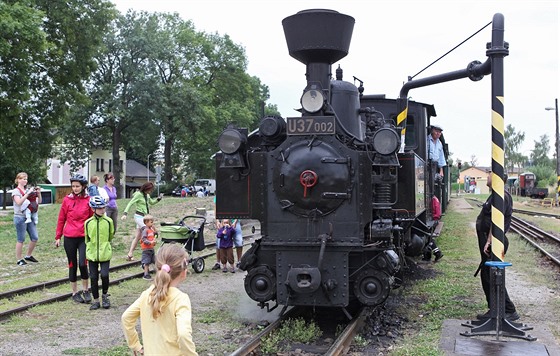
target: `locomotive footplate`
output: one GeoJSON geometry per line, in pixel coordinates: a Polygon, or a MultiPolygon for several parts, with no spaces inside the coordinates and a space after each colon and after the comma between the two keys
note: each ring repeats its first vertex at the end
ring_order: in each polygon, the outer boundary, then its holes
{"type": "Polygon", "coordinates": [[[328,260],[324,261],[321,267],[317,266],[319,258],[319,250],[314,251],[288,250],[276,251],[277,295],[278,304],[285,305],[335,306],[347,306],[349,301],[348,290],[349,286],[348,279],[348,252],[338,252],[328,251],[328,260]]]}

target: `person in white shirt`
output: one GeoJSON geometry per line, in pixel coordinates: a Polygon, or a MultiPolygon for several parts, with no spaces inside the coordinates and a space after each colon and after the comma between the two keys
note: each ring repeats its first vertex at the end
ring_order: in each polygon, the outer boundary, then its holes
{"type": "Polygon", "coordinates": [[[443,130],[440,125],[431,125],[431,132],[427,139],[429,143],[428,152],[428,158],[435,162],[437,162],[440,176],[443,177],[443,167],[446,166],[445,155],[444,156],[443,146],[439,138],[443,130]]]}

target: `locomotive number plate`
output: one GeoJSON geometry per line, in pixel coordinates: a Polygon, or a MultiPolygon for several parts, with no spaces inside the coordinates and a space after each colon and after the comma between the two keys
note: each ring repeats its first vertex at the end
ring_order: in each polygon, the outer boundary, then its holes
{"type": "Polygon", "coordinates": [[[335,134],[335,116],[308,116],[306,117],[297,117],[287,118],[287,135],[311,135],[320,134],[322,135],[335,134]]]}

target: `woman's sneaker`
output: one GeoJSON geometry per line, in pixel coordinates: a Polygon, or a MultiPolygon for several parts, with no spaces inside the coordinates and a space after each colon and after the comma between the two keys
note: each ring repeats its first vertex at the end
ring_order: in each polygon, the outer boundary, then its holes
{"type": "Polygon", "coordinates": [[[38,263],[39,261],[32,256],[25,256],[24,259],[31,262],[38,263]]]}
{"type": "Polygon", "coordinates": [[[100,303],[97,301],[95,302],[91,305],[89,309],[92,310],[96,310],[100,308],[100,303]]]}
{"type": "Polygon", "coordinates": [[[84,293],[81,291],[80,291],[71,296],[73,297],[72,298],[75,302],[80,303],[84,303],[85,301],[82,294],[84,293]]]}
{"type": "Polygon", "coordinates": [[[109,309],[110,307],[110,302],[107,294],[103,294],[102,297],[102,302],[101,304],[104,309],[109,309]]]}
{"type": "Polygon", "coordinates": [[[92,300],[91,293],[88,291],[83,291],[83,298],[85,302],[89,304],[92,300]]]}

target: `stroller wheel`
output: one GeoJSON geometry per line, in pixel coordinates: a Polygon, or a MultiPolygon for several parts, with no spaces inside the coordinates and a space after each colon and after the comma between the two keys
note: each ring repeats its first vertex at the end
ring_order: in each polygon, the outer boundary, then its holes
{"type": "Polygon", "coordinates": [[[205,262],[203,258],[197,258],[192,261],[192,266],[195,272],[198,273],[202,273],[205,267],[205,262]]]}

